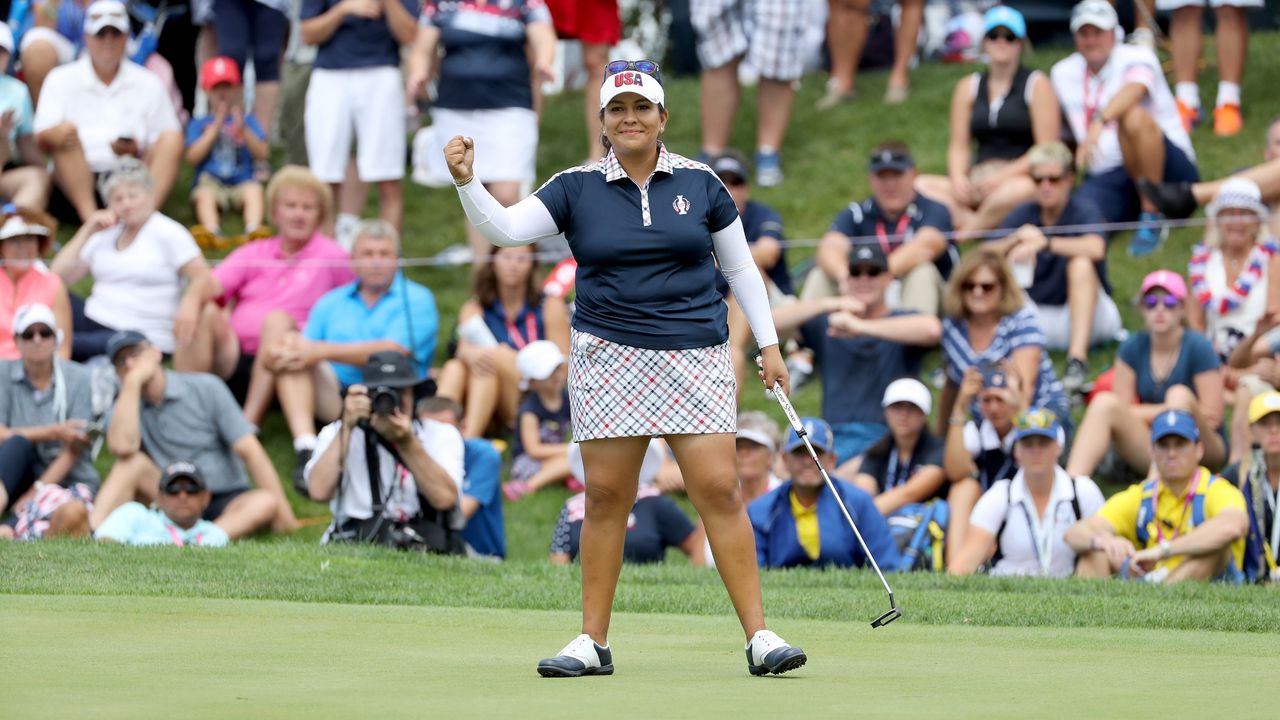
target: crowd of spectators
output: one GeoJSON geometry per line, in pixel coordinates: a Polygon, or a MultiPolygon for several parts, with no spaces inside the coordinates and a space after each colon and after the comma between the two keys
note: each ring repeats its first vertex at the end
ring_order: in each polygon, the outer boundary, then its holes
{"type": "MultiPolygon", "coordinates": [[[[433,293],[400,270],[407,105],[431,97],[428,171],[447,177],[439,146],[456,133],[479,137],[476,175],[502,204],[515,203],[535,182],[541,82],[552,77],[557,35],[582,41],[587,77],[587,165],[608,158],[593,99],[620,28],[615,2],[416,3],[404,0],[217,0],[196,3],[201,111],[194,113],[163,57],[135,53],[129,8],[119,0],[36,2],[35,23],[0,25],[0,59],[21,73],[0,78],[1,192],[8,201],[0,231],[0,507],[0,537],[90,536],[119,543],[219,546],[255,533],[297,529],[291,498],[257,433],[277,405],[295,449],[292,485],[305,501],[327,502],[334,517],[323,538],[500,559],[507,555],[502,505],[558,483],[581,492],[585,479],[566,394],[572,279],[545,288],[532,247],[491,248],[469,227],[475,270],[440,367],[433,367],[441,326],[433,293]],[[304,108],[281,108],[281,59],[291,25],[315,51],[304,108]],[[297,114],[304,121],[307,164],[271,168],[270,141],[297,114]],[[192,229],[162,214],[184,161],[192,167],[192,229]],[[376,186],[379,219],[360,220],[365,183],[376,186]],[[56,216],[79,227],[55,255],[56,216]],[[93,461],[104,446],[115,460],[101,482],[93,461]],[[233,250],[212,269],[203,250],[233,250]],[[67,289],[92,278],[87,298],[67,289]]],[[[1024,16],[1004,5],[986,12],[980,46],[988,66],[958,81],[951,99],[947,164],[939,175],[922,174],[908,144],[886,139],[866,153],[870,196],[836,209],[810,269],[788,265],[783,217],[749,193],[784,182],[781,153],[801,72],[808,6],[799,0],[727,0],[694,4],[703,97],[700,152],[737,206],[798,385],[811,373],[821,384],[821,416],[803,419],[805,434],[834,478],[829,489],[799,436],[755,412],[738,418],[736,469],[762,567],[861,566],[868,561],[831,494],[838,493],[882,568],[902,569],[916,549],[898,528],[945,504],[946,552],[934,565],[956,574],[1117,575],[1163,581],[1276,577],[1276,490],[1280,469],[1280,300],[1270,203],[1280,200],[1280,121],[1267,128],[1267,161],[1234,176],[1201,183],[1189,132],[1201,116],[1195,78],[1200,5],[1173,1],[1173,90],[1141,32],[1128,44],[1107,0],[1082,0],[1069,21],[1076,51],[1042,74],[1023,65],[1029,42],[1024,16]],[[1207,205],[1205,236],[1180,266],[1150,271],[1138,292],[1143,327],[1125,330],[1105,262],[1115,223],[1135,223],[1128,252],[1143,257],[1161,246],[1169,217],[1182,216],[1207,205]],[[759,75],[754,159],[730,148],[744,61],[759,75]],[[1089,367],[1092,348],[1120,342],[1112,368],[1089,367]],[[923,369],[931,354],[941,359],[936,402],[923,369]],[[1107,500],[1092,476],[1134,483],[1107,500]],[[1060,376],[1049,351],[1066,353],[1060,376]]],[[[715,565],[703,526],[670,497],[684,488],[669,447],[655,438],[646,457],[623,551],[630,562],[661,562],[675,548],[696,565],[715,565]]],[[[817,112],[853,100],[869,2],[832,0],[828,17],[829,84],[817,112]]],[[[1216,4],[1222,69],[1213,129],[1225,137],[1241,130],[1242,2],[1216,4]]],[[[924,2],[902,2],[885,103],[905,103],[924,2]]],[[[580,492],[564,503],[549,546],[552,563],[574,561],[587,497],[580,492]]],[[[753,382],[746,320],[721,277],[740,392],[753,382]]]]}

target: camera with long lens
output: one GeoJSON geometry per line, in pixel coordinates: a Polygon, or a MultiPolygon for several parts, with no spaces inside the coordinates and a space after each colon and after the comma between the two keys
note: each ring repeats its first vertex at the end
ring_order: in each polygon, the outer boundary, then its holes
{"type": "Polygon", "coordinates": [[[384,385],[371,387],[369,393],[373,414],[386,417],[392,415],[400,405],[400,391],[396,388],[384,385]]]}

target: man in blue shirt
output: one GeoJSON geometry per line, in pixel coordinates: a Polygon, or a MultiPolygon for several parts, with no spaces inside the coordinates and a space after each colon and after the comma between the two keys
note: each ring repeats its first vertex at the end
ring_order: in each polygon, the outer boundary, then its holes
{"type": "MultiPolygon", "coordinates": [[[[748,512],[755,533],[758,563],[761,568],[782,568],[804,566],[864,567],[869,563],[857,539],[803,443],[793,428],[784,447],[784,458],[792,479],[751,503],[748,512]]],[[[883,568],[893,568],[899,565],[899,552],[885,519],[877,510],[870,495],[846,481],[833,479],[834,484],[876,562],[883,568]]],[[[832,451],[834,440],[830,426],[819,418],[803,418],[802,423],[824,467],[829,467],[836,461],[832,451]]]]}
{"type": "MultiPolygon", "coordinates": [[[[709,161],[709,165],[724,184],[739,211],[747,241],[751,247],[753,258],[764,276],[772,299],[779,295],[791,296],[795,294],[783,244],[785,240],[782,217],[774,209],[750,198],[750,173],[745,158],[735,150],[728,150],[709,161]]],[[[728,287],[722,276],[717,281],[722,293],[727,293],[728,287]]]]}
{"type": "Polygon", "coordinates": [[[831,449],[842,464],[852,460],[887,433],[880,401],[890,383],[901,377],[918,377],[921,360],[928,348],[936,346],[942,331],[940,322],[934,315],[905,310],[890,310],[884,296],[893,279],[888,270],[890,261],[877,241],[870,241],[855,245],[849,258],[843,293],[834,297],[803,299],[774,310],[774,322],[781,337],[799,332],[807,346],[813,349],[822,380],[823,393],[822,414],[834,426],[835,440],[831,449]]]}
{"type": "MultiPolygon", "coordinates": [[[[309,313],[304,331],[286,334],[275,346],[261,349],[267,369],[276,375],[277,398],[286,417],[314,417],[327,424],[337,419],[342,409],[341,390],[362,380],[362,367],[372,353],[388,351],[411,355],[418,375],[425,378],[434,354],[438,327],[438,315],[433,295],[428,288],[408,280],[399,270],[400,236],[387,220],[367,220],[358,227],[350,258],[357,281],[335,288],[321,297],[309,313]]],[[[308,428],[290,428],[295,440],[297,468],[305,467],[314,447],[314,436],[306,437],[308,428]]],[[[294,472],[295,487],[301,485],[301,474],[294,472]]]]}
{"type": "MultiPolygon", "coordinates": [[[[468,547],[468,554],[499,560],[505,558],[505,538],[500,477],[502,460],[500,452],[489,439],[481,438],[464,439],[464,479],[459,506],[467,521],[461,534],[468,547]]],[[[455,401],[437,396],[423,399],[417,404],[416,413],[420,420],[433,420],[462,429],[463,407],[455,401]]]]}
{"type": "Polygon", "coordinates": [[[914,184],[918,173],[910,149],[903,143],[889,140],[872,150],[869,166],[869,181],[873,196],[860,203],[852,203],[838,214],[822,240],[816,255],[817,268],[807,276],[801,298],[814,299],[838,295],[846,277],[851,243],[858,239],[876,239],[888,256],[890,273],[900,282],[900,289],[890,303],[892,307],[910,308],[928,314],[938,315],[943,285],[959,258],[957,249],[948,236],[952,229],[950,214],[944,206],[917,193],[914,184]]]}
{"type": "Polygon", "coordinates": [[[212,522],[202,519],[202,515],[212,500],[212,495],[199,470],[191,462],[175,462],[167,467],[159,485],[155,508],[151,509],[137,502],[129,502],[115,509],[98,527],[94,535],[98,541],[114,542],[130,545],[148,545],[203,546],[217,547],[227,545],[230,541],[226,532],[212,522]]]}

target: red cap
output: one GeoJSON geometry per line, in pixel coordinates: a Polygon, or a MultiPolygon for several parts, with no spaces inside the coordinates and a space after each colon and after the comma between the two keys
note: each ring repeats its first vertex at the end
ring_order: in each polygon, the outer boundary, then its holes
{"type": "Polygon", "coordinates": [[[234,60],[225,56],[216,56],[206,61],[201,68],[201,87],[207,91],[219,84],[227,83],[238,87],[241,83],[240,72],[234,60]]]}

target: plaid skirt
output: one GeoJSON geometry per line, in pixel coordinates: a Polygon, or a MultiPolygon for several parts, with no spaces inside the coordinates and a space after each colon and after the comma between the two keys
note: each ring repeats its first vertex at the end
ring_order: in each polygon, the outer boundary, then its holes
{"type": "Polygon", "coordinates": [[[732,433],[736,431],[736,382],[728,342],[713,346],[680,350],[656,350],[632,347],[608,341],[591,334],[574,330],[571,337],[568,380],[574,441],[619,437],[651,437],[679,434],[732,433]]]}

